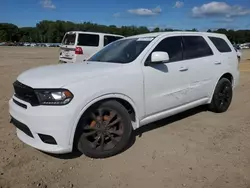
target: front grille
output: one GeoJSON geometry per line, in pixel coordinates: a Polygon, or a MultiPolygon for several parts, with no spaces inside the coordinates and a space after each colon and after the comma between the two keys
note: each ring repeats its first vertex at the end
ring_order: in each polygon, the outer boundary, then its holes
{"type": "Polygon", "coordinates": [[[15,81],[13,84],[14,89],[15,93],[15,97],[16,97],[31,104],[32,106],[36,106],[39,105],[39,102],[37,97],[34,91],[34,89],[19,82],[20,81],[15,81]]]}

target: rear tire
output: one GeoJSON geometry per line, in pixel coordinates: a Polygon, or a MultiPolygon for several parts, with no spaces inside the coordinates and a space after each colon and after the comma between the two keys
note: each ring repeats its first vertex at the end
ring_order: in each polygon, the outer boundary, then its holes
{"type": "Polygon", "coordinates": [[[224,78],[220,79],[216,86],[213,96],[212,100],[208,107],[209,107],[209,110],[216,113],[222,113],[227,111],[231,103],[233,95],[232,84],[228,79],[224,78]]]}
{"type": "Polygon", "coordinates": [[[132,125],[130,117],[126,109],[118,102],[113,100],[104,102],[97,106],[94,106],[85,113],[79,125],[78,131],[81,131],[80,136],[78,140],[78,150],[87,156],[93,158],[105,158],[110,157],[119,153],[126,148],[130,140],[132,131],[132,125]]]}

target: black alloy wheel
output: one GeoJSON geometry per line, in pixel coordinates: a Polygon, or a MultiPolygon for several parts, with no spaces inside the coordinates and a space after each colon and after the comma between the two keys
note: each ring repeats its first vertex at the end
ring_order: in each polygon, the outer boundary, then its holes
{"type": "Polygon", "coordinates": [[[84,119],[81,125],[82,131],[78,144],[78,148],[81,152],[90,157],[95,158],[103,158],[108,157],[114,155],[118,153],[128,144],[131,134],[132,130],[132,126],[131,122],[130,117],[127,111],[121,104],[116,101],[107,101],[96,107],[91,109],[84,117],[84,119]]]}
{"type": "Polygon", "coordinates": [[[209,106],[210,110],[214,112],[221,113],[227,111],[231,103],[233,95],[232,84],[228,79],[224,78],[222,78],[218,83],[215,89],[212,101],[210,105],[209,106]]]}

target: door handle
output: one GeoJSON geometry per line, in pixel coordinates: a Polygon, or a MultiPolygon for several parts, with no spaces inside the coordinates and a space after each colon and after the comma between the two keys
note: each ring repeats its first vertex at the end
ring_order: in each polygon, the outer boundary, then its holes
{"type": "Polygon", "coordinates": [[[189,69],[186,67],[182,67],[178,70],[182,72],[184,71],[187,71],[189,69]]]}
{"type": "Polygon", "coordinates": [[[216,62],[213,64],[218,65],[222,64],[220,63],[222,62],[216,62]]]}

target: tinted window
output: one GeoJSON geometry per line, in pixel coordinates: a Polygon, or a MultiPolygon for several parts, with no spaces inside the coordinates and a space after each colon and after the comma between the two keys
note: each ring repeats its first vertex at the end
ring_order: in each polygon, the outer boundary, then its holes
{"type": "MultiPolygon", "coordinates": [[[[182,48],[182,41],[181,37],[168,37],[170,38],[163,39],[156,47],[153,51],[163,51],[168,53],[169,54],[170,62],[178,61],[182,60],[183,53],[182,48]]],[[[150,56],[151,58],[151,55],[150,56]]]]}
{"type": "Polygon", "coordinates": [[[84,46],[97,46],[95,47],[99,46],[99,35],[91,34],[79,34],[78,39],[78,41],[77,45],[84,46]]]}
{"type": "Polygon", "coordinates": [[[123,37],[111,36],[106,36],[108,35],[104,36],[104,46],[108,45],[110,43],[122,38],[123,37]]]}
{"type": "Polygon", "coordinates": [[[75,34],[66,34],[62,42],[63,45],[74,45],[75,44],[75,40],[76,36],[75,34]]]}
{"type": "Polygon", "coordinates": [[[190,59],[203,57],[213,55],[213,53],[211,49],[205,40],[202,36],[185,36],[183,37],[184,47],[184,59],[190,59]]]}
{"type": "Polygon", "coordinates": [[[210,39],[216,47],[218,50],[219,51],[223,53],[224,52],[231,52],[231,50],[229,46],[224,39],[215,37],[209,37],[210,39]]]}

